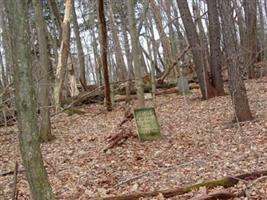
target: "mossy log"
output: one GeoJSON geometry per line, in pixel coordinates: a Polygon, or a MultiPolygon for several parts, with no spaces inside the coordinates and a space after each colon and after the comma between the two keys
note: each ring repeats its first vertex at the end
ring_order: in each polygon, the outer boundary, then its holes
{"type": "Polygon", "coordinates": [[[175,188],[173,189],[162,190],[158,190],[150,192],[138,193],[125,195],[105,197],[101,199],[104,200],[136,200],[142,197],[152,197],[161,194],[166,198],[169,198],[174,196],[181,195],[188,193],[192,191],[197,190],[202,187],[206,187],[208,189],[212,189],[221,186],[225,188],[233,187],[235,185],[241,180],[252,180],[261,176],[265,176],[267,175],[267,171],[256,171],[258,172],[247,173],[235,176],[228,176],[220,179],[207,181],[189,186],[175,188]]]}
{"type": "Polygon", "coordinates": [[[67,115],[68,113],[68,117],[69,116],[76,114],[81,115],[85,114],[85,112],[81,110],[74,108],[68,108],[70,109],[67,109],[64,111],[67,115]]]}
{"type": "Polygon", "coordinates": [[[228,192],[215,192],[217,193],[207,194],[206,194],[202,196],[192,198],[189,200],[219,200],[217,199],[223,200],[230,199],[238,197],[240,197],[240,195],[236,195],[228,192]]]}

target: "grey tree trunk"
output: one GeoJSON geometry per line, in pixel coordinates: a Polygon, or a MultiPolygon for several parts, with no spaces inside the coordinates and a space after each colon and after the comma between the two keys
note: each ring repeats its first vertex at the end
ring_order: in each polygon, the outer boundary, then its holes
{"type": "MultiPolygon", "coordinates": [[[[168,69],[172,67],[175,62],[173,55],[171,44],[169,39],[164,31],[162,23],[160,14],[160,10],[158,6],[156,5],[154,1],[151,1],[150,3],[153,10],[153,13],[156,24],[157,29],[159,33],[161,42],[162,42],[162,46],[164,51],[164,55],[166,66],[167,64],[166,71],[166,72],[170,71],[168,69]]],[[[171,81],[176,81],[177,72],[176,71],[174,67],[172,71],[171,69],[170,77],[171,81]]]]}
{"type": "Polygon", "coordinates": [[[49,184],[46,171],[44,167],[40,146],[37,122],[37,110],[32,77],[32,63],[31,56],[30,37],[28,19],[28,2],[19,0],[11,0],[7,1],[10,25],[12,41],[12,47],[13,59],[15,70],[14,80],[15,86],[15,95],[19,135],[19,140],[21,155],[25,169],[31,192],[32,198],[34,200],[50,200],[54,199],[51,188],[49,184]]]}
{"type": "Polygon", "coordinates": [[[54,138],[51,133],[50,112],[49,86],[49,65],[51,64],[49,60],[48,49],[48,44],[46,36],[46,31],[45,22],[43,16],[43,12],[42,14],[43,8],[42,1],[38,0],[33,0],[33,2],[35,13],[36,24],[38,40],[39,43],[40,61],[42,78],[40,80],[40,119],[41,117],[40,124],[40,137],[41,141],[46,142],[51,140],[54,138]]]}
{"type": "Polygon", "coordinates": [[[202,48],[200,42],[191,14],[189,9],[187,0],[177,0],[177,3],[181,16],[185,29],[186,35],[189,43],[192,50],[193,57],[193,61],[195,65],[197,76],[199,82],[202,95],[203,99],[213,98],[211,97],[217,96],[217,92],[215,88],[213,87],[209,81],[205,59],[205,49],[202,48]]]}
{"type": "Polygon", "coordinates": [[[100,36],[101,54],[101,58],[103,70],[104,84],[105,101],[106,108],[108,111],[112,111],[111,92],[109,77],[108,63],[107,58],[108,47],[107,40],[107,32],[105,16],[104,9],[104,0],[99,0],[98,3],[98,14],[99,22],[100,36]]]}
{"type": "Polygon", "coordinates": [[[72,7],[73,13],[73,24],[76,41],[78,54],[79,67],[80,71],[80,81],[84,89],[85,91],[87,87],[86,77],[85,74],[85,64],[84,53],[81,40],[80,34],[79,27],[77,19],[77,17],[74,4],[73,5],[73,9],[72,7]]]}
{"type": "Polygon", "coordinates": [[[210,62],[211,74],[212,84],[216,89],[218,91],[218,95],[225,95],[224,88],[222,73],[222,55],[220,47],[221,35],[220,29],[220,25],[218,11],[218,0],[207,0],[208,11],[209,27],[208,25],[209,35],[210,53],[209,64],[210,62]]]}
{"type": "Polygon", "coordinates": [[[143,75],[143,71],[141,63],[141,52],[139,46],[137,31],[136,25],[135,12],[135,5],[134,0],[127,0],[128,13],[130,29],[131,40],[134,63],[135,81],[135,83],[137,91],[138,107],[141,108],[145,106],[144,95],[144,90],[143,75]]]}
{"type": "Polygon", "coordinates": [[[61,93],[65,77],[69,53],[70,31],[70,24],[72,11],[73,5],[73,0],[66,0],[65,3],[65,13],[64,18],[62,24],[62,37],[59,54],[56,72],[56,77],[54,91],[54,97],[56,109],[57,110],[60,108],[61,104],[61,93]]]}
{"type": "Polygon", "coordinates": [[[246,31],[245,50],[245,64],[247,68],[249,78],[255,78],[255,65],[254,65],[257,59],[257,0],[245,0],[243,1],[244,5],[245,15],[246,27],[246,31]]]}
{"type": "Polygon", "coordinates": [[[240,122],[250,120],[252,119],[252,115],[250,109],[246,92],[246,90],[242,75],[240,69],[240,63],[238,59],[237,38],[234,21],[233,15],[231,7],[231,1],[220,1],[220,5],[222,24],[222,29],[223,37],[225,52],[227,60],[229,80],[230,86],[230,91],[234,108],[236,121],[240,122]]]}
{"type": "Polygon", "coordinates": [[[59,40],[60,42],[62,38],[62,29],[61,24],[62,26],[62,20],[59,9],[58,8],[56,0],[48,0],[48,5],[54,16],[54,20],[58,30],[59,38],[58,36],[59,40]]]}
{"type": "Polygon", "coordinates": [[[118,66],[119,70],[119,79],[125,81],[126,79],[126,69],[125,64],[121,47],[118,35],[117,27],[116,27],[112,5],[112,1],[110,1],[109,9],[110,13],[110,19],[109,17],[110,25],[110,29],[111,31],[113,44],[114,48],[114,52],[116,61],[116,65],[118,66]]]}

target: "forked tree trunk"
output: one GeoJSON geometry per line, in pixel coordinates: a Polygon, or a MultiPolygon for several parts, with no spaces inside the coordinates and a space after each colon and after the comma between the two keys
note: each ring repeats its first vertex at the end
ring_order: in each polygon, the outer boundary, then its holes
{"type": "Polygon", "coordinates": [[[12,43],[11,42],[13,62],[15,68],[14,72],[15,94],[16,107],[19,135],[19,140],[21,155],[27,178],[30,187],[32,199],[35,200],[50,200],[54,199],[51,188],[49,184],[47,175],[43,161],[40,147],[37,120],[37,111],[32,74],[32,64],[31,55],[30,38],[28,16],[28,1],[14,0],[5,1],[8,9],[12,43]]]}
{"type": "Polygon", "coordinates": [[[112,110],[111,93],[109,78],[109,74],[107,56],[108,49],[107,36],[107,30],[105,17],[104,8],[104,0],[98,0],[98,14],[99,22],[100,36],[101,54],[102,68],[103,70],[104,84],[105,102],[106,108],[109,112],[110,111],[112,110]]]}
{"type": "Polygon", "coordinates": [[[65,3],[65,13],[64,18],[62,24],[62,39],[60,47],[56,72],[55,86],[54,89],[54,97],[56,110],[60,109],[61,103],[61,92],[63,85],[65,77],[69,53],[70,31],[70,24],[72,11],[73,5],[73,0],[66,0],[65,3]]]}
{"type": "Polygon", "coordinates": [[[196,28],[191,16],[187,0],[177,0],[177,3],[181,16],[185,29],[186,35],[189,43],[192,50],[193,57],[193,61],[195,65],[196,69],[197,77],[199,82],[202,95],[203,99],[206,99],[211,98],[218,95],[216,89],[210,84],[209,79],[207,71],[207,67],[205,61],[205,49],[202,48],[200,42],[196,29],[196,28]]]}
{"type": "Polygon", "coordinates": [[[236,121],[240,122],[250,120],[252,119],[252,115],[250,109],[246,92],[246,90],[242,75],[240,69],[240,63],[238,59],[237,38],[235,27],[235,24],[231,7],[231,1],[220,1],[220,5],[222,24],[222,29],[224,45],[228,70],[230,87],[230,91],[234,108],[236,121]]]}
{"type": "Polygon", "coordinates": [[[43,11],[42,1],[38,0],[33,0],[33,3],[35,12],[36,24],[38,40],[39,44],[40,58],[40,64],[42,77],[40,80],[40,133],[40,137],[41,141],[46,142],[51,140],[54,138],[51,133],[50,112],[49,86],[49,65],[51,64],[49,60],[48,51],[48,43],[46,35],[47,34],[44,20],[42,11],[43,11]]]}

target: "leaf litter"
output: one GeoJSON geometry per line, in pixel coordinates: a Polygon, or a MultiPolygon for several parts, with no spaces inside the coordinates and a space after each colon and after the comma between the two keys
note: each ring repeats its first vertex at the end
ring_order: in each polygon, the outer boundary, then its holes
{"type": "MultiPolygon", "coordinates": [[[[261,170],[266,170],[267,164],[267,119],[263,117],[267,112],[267,83],[266,78],[256,80],[250,80],[246,82],[251,109],[255,118],[252,122],[236,123],[232,122],[234,115],[230,96],[217,97],[206,101],[201,101],[199,90],[192,90],[191,94],[184,96],[173,94],[156,97],[156,111],[161,127],[162,139],[156,141],[140,143],[137,138],[134,120],[126,123],[124,127],[134,132],[135,137],[130,137],[119,146],[103,151],[108,144],[108,138],[118,133],[118,125],[123,119],[125,112],[124,103],[117,103],[113,112],[106,112],[103,105],[94,104],[83,107],[84,115],[69,115],[62,113],[52,118],[53,133],[57,139],[50,143],[42,144],[42,152],[45,164],[56,199],[74,200],[97,199],[110,195],[117,195],[166,189],[189,185],[212,179],[261,170]]],[[[14,170],[15,161],[19,162],[19,170],[23,170],[18,145],[17,130],[14,126],[0,129],[0,173],[14,170]]],[[[267,199],[267,179],[262,178],[253,184],[253,181],[241,181],[234,187],[223,190],[236,194],[244,189],[247,193],[247,197],[241,197],[235,199],[267,199]]],[[[13,176],[0,176],[0,199],[10,199],[12,192],[13,176]]],[[[30,199],[29,190],[24,171],[18,174],[18,200],[30,199]]],[[[218,191],[223,191],[219,186],[211,191],[205,188],[169,199],[188,199],[218,191]]],[[[165,199],[160,193],[157,197],[144,199],[165,199]]]]}

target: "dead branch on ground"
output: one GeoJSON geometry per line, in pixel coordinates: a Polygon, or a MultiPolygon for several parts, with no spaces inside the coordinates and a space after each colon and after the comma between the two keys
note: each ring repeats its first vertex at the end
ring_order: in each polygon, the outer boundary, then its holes
{"type": "Polygon", "coordinates": [[[172,189],[162,190],[156,190],[151,192],[137,193],[125,195],[105,197],[101,199],[104,200],[136,200],[142,197],[151,197],[156,196],[161,193],[165,198],[169,198],[175,196],[182,195],[192,191],[197,190],[201,187],[205,187],[208,189],[212,189],[221,186],[225,188],[233,187],[235,185],[241,180],[253,180],[259,177],[267,175],[267,171],[257,171],[255,172],[247,173],[235,176],[227,176],[223,178],[204,182],[196,184],[190,186],[180,187],[172,189]]]}
{"type": "Polygon", "coordinates": [[[229,192],[224,192],[225,191],[221,192],[217,192],[209,194],[206,194],[198,197],[194,197],[189,200],[218,200],[216,199],[225,200],[235,198],[240,196],[238,195],[236,195],[229,192]]]}
{"type": "Polygon", "coordinates": [[[122,145],[127,139],[134,136],[133,131],[128,127],[124,127],[123,125],[128,122],[132,121],[133,117],[134,119],[133,113],[132,113],[129,111],[125,113],[125,116],[122,121],[118,124],[117,129],[118,129],[118,133],[114,135],[112,135],[107,138],[108,142],[108,144],[103,150],[103,152],[105,152],[109,149],[114,148],[114,147],[122,145]]]}

